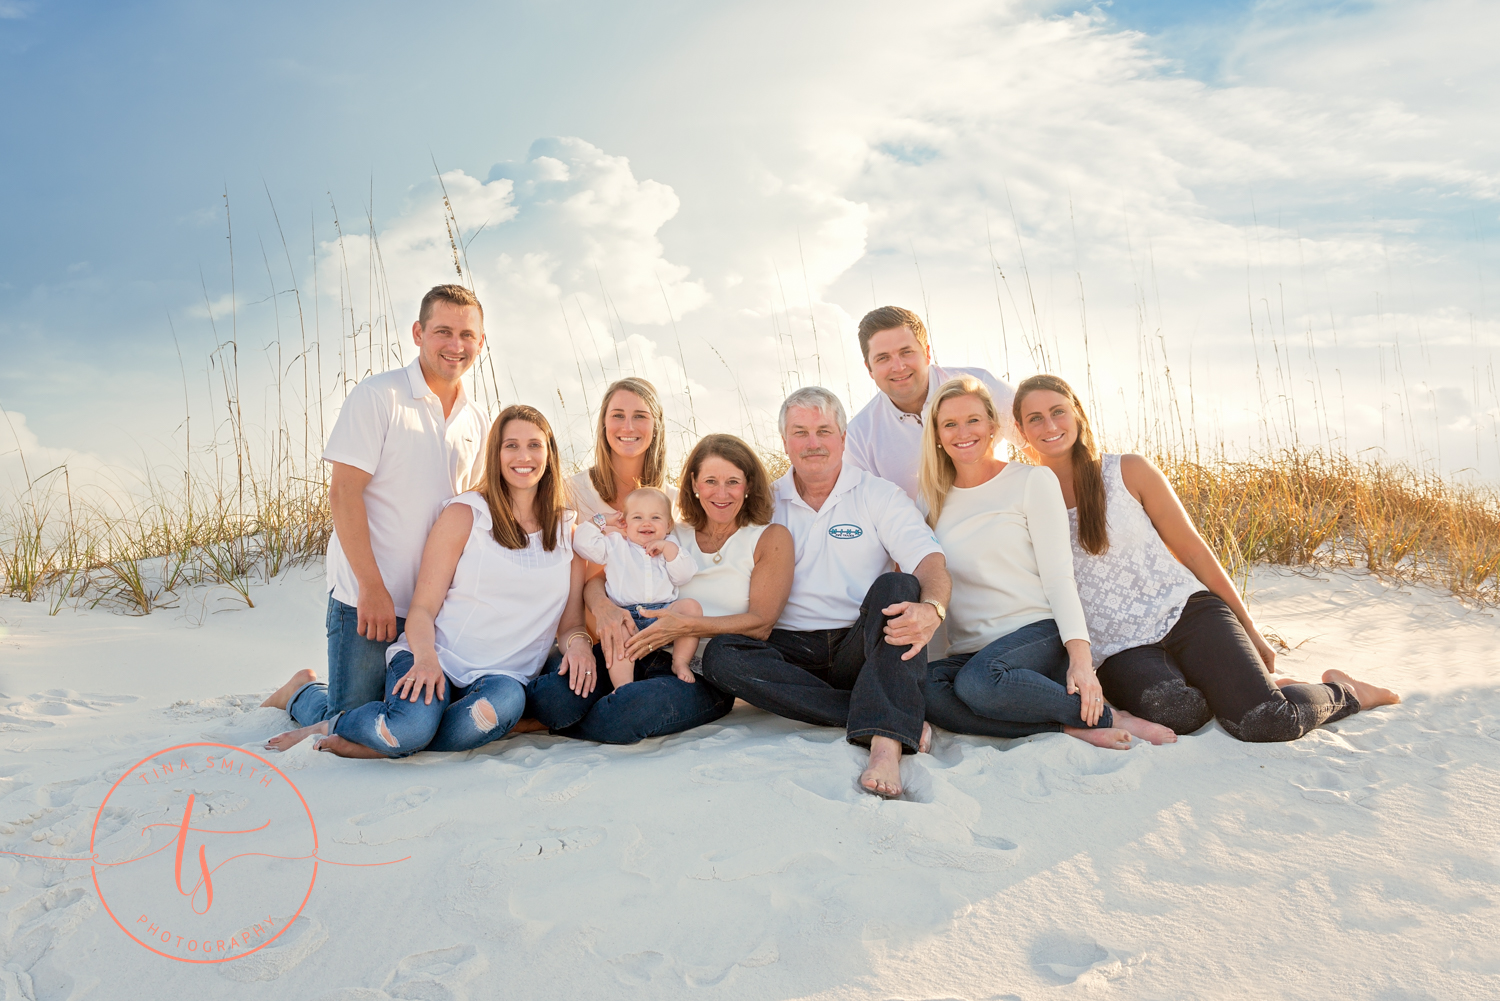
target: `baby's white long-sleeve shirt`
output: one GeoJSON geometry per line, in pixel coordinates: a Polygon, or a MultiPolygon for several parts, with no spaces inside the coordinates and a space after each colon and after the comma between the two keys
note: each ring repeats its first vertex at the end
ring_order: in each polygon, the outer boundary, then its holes
{"type": "Polygon", "coordinates": [[[677,558],[669,562],[662,556],[650,556],[641,545],[632,542],[619,533],[603,533],[592,521],[581,521],[576,528],[573,543],[574,549],[591,561],[604,565],[606,594],[615,604],[626,608],[639,604],[677,601],[679,586],[688,582],[696,573],[696,561],[680,546],[677,558]]]}

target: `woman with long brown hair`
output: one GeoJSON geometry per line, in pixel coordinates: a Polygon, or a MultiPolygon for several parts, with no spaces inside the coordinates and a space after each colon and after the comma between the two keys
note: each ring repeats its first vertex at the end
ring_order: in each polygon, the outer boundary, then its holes
{"type": "Polygon", "coordinates": [[[946,555],[954,586],[946,620],[950,645],[945,657],[930,664],[924,691],[928,721],[955,732],[1006,738],[1058,730],[1100,747],[1129,749],[1132,734],[1159,744],[1177,739],[1169,730],[1105,705],[1090,659],[1090,638],[1074,584],[1065,510],[1056,477],[1045,468],[1002,461],[992,453],[1002,422],[987,388],[970,375],[945,382],[934,395],[924,429],[919,485],[930,524],[946,555]]]}
{"type": "Polygon", "coordinates": [[[588,635],[583,628],[582,598],[585,564],[571,549],[574,512],[566,508],[556,440],[545,417],[531,406],[511,405],[495,420],[487,439],[484,484],[449,501],[427,538],[405,632],[388,651],[385,700],[366,704],[309,727],[273,737],[266,747],[283,751],[307,736],[323,736],[318,748],[346,757],[401,757],[423,750],[470,751],[508,734],[523,716],[529,684],[540,674],[555,640],[563,655],[559,671],[577,691],[591,691],[597,673],[588,635]]]}
{"type": "Polygon", "coordinates": [[[1275,654],[1258,629],[1232,581],[1199,534],[1166,477],[1151,461],[1139,455],[1100,454],[1082,402],[1065,380],[1046,374],[1027,378],[1017,389],[1012,412],[1028,449],[1055,475],[1069,509],[1074,571],[1091,638],[1092,656],[1105,695],[1112,704],[1185,734],[1215,718],[1236,739],[1261,742],[1287,741],[1360,710],[1399,702],[1399,695],[1331,669],[1318,685],[1273,678],[1275,654]]]}

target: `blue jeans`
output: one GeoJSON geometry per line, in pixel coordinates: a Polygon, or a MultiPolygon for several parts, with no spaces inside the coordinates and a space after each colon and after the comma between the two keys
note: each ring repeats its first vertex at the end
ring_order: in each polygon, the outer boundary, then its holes
{"type": "MultiPolygon", "coordinates": [[[[327,682],[314,682],[304,686],[289,701],[287,709],[299,726],[308,726],[367,703],[381,701],[384,696],[386,669],[386,651],[391,642],[370,640],[359,634],[357,608],[337,600],[330,592],[326,620],[327,644],[327,682]]],[[[404,631],[405,617],[397,617],[397,636],[404,631]]]]}
{"type": "Polygon", "coordinates": [[[367,703],[338,716],[330,732],[392,757],[401,757],[423,750],[446,752],[471,750],[505,736],[522,716],[526,703],[526,685],[506,675],[487,675],[466,687],[454,685],[449,679],[442,697],[434,696],[429,705],[421,695],[415,703],[394,695],[394,688],[415,662],[410,651],[401,650],[392,659],[386,673],[384,701],[367,703]]]}
{"type": "Polygon", "coordinates": [[[597,685],[586,698],[572,693],[568,677],[556,673],[562,658],[555,651],[542,674],[529,685],[528,714],[547,726],[554,734],[604,743],[629,744],[648,738],[679,732],[722,718],[733,707],[734,699],[701,678],[690,684],[677,678],[671,670],[671,647],[657,651],[636,662],[634,681],[616,691],[603,667],[602,647],[594,646],[594,658],[600,667],[597,685]]]}
{"type": "Polygon", "coordinates": [[[916,752],[921,736],[923,716],[921,680],[927,673],[925,648],[909,660],[900,659],[908,648],[887,644],[883,630],[889,619],[880,610],[898,602],[918,602],[921,584],[913,575],[893,572],[880,575],[868,590],[858,619],[847,629],[799,631],[773,629],[767,641],[734,634],[715,636],[703,654],[703,675],[727,691],[768,712],[815,725],[846,728],[849,742],[867,746],[875,735],[899,740],[907,751],[916,752]]]}
{"type": "MultiPolygon", "coordinates": [[[[1066,674],[1070,660],[1054,620],[1048,619],[1026,625],[996,640],[975,653],[950,656],[931,664],[924,689],[928,720],[955,733],[1010,738],[1060,730],[1064,727],[1088,728],[1080,716],[1080,695],[1066,693],[1066,674]]],[[[1113,727],[1113,711],[1106,705],[1096,727],[1113,727]]]]}
{"type": "Polygon", "coordinates": [[[637,629],[641,631],[655,623],[656,619],[641,614],[641,610],[657,610],[666,609],[675,602],[665,601],[663,602],[645,602],[624,606],[631,615],[637,629]]]}

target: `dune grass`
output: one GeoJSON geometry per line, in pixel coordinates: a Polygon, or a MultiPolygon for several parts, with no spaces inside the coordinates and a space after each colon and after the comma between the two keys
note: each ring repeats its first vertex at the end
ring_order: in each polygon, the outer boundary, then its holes
{"type": "MultiPolygon", "coordinates": [[[[254,606],[253,588],[290,568],[322,559],[333,527],[322,470],[297,468],[268,475],[245,469],[229,482],[209,487],[185,472],[175,490],[158,479],[138,502],[72,495],[62,474],[42,480],[0,509],[0,591],[27,601],[45,601],[53,612],[74,605],[106,607],[138,615],[171,604],[190,588],[224,588],[225,596],[254,606]]],[[[1241,585],[1255,564],[1365,571],[1393,581],[1431,584],[1475,603],[1500,604],[1500,501],[1492,489],[1452,483],[1399,464],[1354,459],[1315,448],[1291,448],[1251,458],[1192,455],[1146,447],[1138,449],[1163,468],[1205,538],[1241,585]]],[[[776,475],[786,468],[786,456],[766,449],[764,455],[776,475]]]]}

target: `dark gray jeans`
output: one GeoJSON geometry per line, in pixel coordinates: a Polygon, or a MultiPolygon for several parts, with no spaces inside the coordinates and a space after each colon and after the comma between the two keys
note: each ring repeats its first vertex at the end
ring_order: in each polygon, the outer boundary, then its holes
{"type": "Polygon", "coordinates": [[[874,735],[899,740],[906,751],[915,752],[920,740],[924,716],[921,683],[928,668],[925,648],[909,660],[900,660],[908,648],[887,644],[883,630],[888,619],[880,610],[895,603],[919,601],[921,588],[916,576],[889,572],[878,577],[868,591],[857,620],[849,628],[808,631],[775,630],[763,641],[740,635],[723,635],[712,640],[703,654],[703,676],[720,689],[777,715],[820,726],[847,727],[848,741],[866,746],[874,735]]]}

